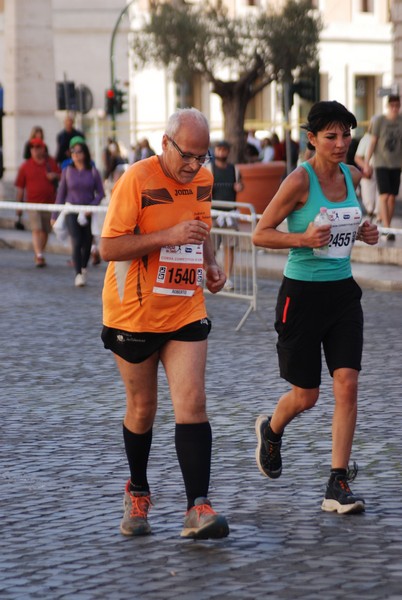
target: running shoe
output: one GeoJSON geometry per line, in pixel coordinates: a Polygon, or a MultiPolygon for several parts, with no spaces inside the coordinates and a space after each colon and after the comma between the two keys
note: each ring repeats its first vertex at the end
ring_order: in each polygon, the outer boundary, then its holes
{"type": "Polygon", "coordinates": [[[75,283],[75,287],[82,287],[86,285],[86,281],[85,276],[81,273],[76,274],[76,275],[74,283],[75,283]]]}
{"type": "Polygon", "coordinates": [[[124,515],[120,525],[120,530],[123,535],[130,536],[142,536],[151,534],[151,529],[147,519],[147,515],[151,505],[151,498],[149,492],[134,492],[130,491],[130,481],[128,481],[126,485],[123,503],[124,511],[124,515]]]}
{"type": "Polygon", "coordinates": [[[46,266],[46,262],[45,258],[41,255],[37,255],[35,258],[35,266],[39,268],[42,268],[46,266]]]}
{"type": "Polygon", "coordinates": [[[281,440],[274,442],[266,438],[265,431],[272,418],[265,415],[261,415],[256,419],[255,428],[257,437],[256,460],[258,468],[263,475],[272,479],[275,479],[280,477],[282,471],[281,446],[281,440]]]}
{"type": "Polygon", "coordinates": [[[184,523],[184,527],[181,533],[181,537],[196,539],[215,539],[227,537],[229,533],[229,527],[225,517],[216,513],[212,508],[210,501],[204,497],[200,497],[195,500],[195,504],[186,514],[184,523]]]}
{"type": "Polygon", "coordinates": [[[357,473],[357,466],[355,462],[354,471],[351,476],[350,472],[343,474],[338,474],[334,476],[331,476],[328,482],[324,499],[321,506],[322,510],[329,512],[336,512],[340,514],[360,513],[365,511],[365,502],[363,498],[353,494],[349,486],[348,482],[354,479],[357,473]]]}

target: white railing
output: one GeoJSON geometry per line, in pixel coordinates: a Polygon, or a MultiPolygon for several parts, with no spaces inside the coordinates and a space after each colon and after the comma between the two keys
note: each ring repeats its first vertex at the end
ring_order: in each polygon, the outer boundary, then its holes
{"type": "Polygon", "coordinates": [[[85,212],[106,212],[108,206],[100,205],[75,205],[69,204],[67,208],[65,204],[47,204],[24,202],[0,201],[0,209],[24,210],[22,211],[33,210],[47,212],[61,212],[62,210],[66,210],[66,212],[76,213],[85,212]]]}

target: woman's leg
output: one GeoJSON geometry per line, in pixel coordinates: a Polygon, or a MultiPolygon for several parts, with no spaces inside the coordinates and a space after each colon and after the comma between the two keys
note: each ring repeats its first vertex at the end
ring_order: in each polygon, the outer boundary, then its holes
{"type": "Polygon", "coordinates": [[[333,376],[333,389],[335,401],[335,407],[333,416],[332,433],[332,468],[340,468],[347,469],[349,462],[352,446],[356,422],[357,412],[358,370],[346,368],[341,368],[334,371],[333,376]]]}
{"type": "Polygon", "coordinates": [[[278,434],[282,433],[285,427],[299,414],[314,407],[319,397],[319,388],[307,389],[301,388],[297,386],[292,386],[292,388],[280,398],[272,415],[270,424],[272,431],[278,434]]]}
{"type": "Polygon", "coordinates": [[[66,214],[66,222],[69,234],[71,238],[72,246],[72,257],[75,269],[76,274],[81,273],[82,266],[81,247],[81,227],[77,221],[78,215],[74,213],[66,214]]]}
{"type": "Polygon", "coordinates": [[[92,235],[90,217],[86,217],[88,218],[88,224],[84,226],[81,226],[81,245],[82,268],[86,269],[88,264],[91,253],[92,244],[92,240],[93,236],[92,235]]]}

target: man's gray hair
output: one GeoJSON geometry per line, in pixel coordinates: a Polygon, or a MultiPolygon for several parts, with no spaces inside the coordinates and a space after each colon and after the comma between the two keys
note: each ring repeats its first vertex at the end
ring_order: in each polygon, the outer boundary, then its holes
{"type": "Polygon", "coordinates": [[[179,129],[184,121],[190,120],[199,125],[203,127],[209,132],[209,124],[207,119],[203,113],[198,110],[194,108],[186,108],[182,109],[179,109],[169,117],[166,128],[165,133],[169,138],[174,138],[179,129]]]}

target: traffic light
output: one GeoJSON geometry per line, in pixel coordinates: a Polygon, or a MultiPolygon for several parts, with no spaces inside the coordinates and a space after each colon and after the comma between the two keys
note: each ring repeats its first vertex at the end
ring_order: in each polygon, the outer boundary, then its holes
{"type": "Polygon", "coordinates": [[[57,110],[77,110],[77,104],[75,83],[72,81],[65,81],[61,82],[56,82],[56,90],[57,110]]]}
{"type": "Polygon", "coordinates": [[[313,80],[305,80],[303,79],[298,82],[292,85],[292,90],[293,94],[296,93],[303,99],[314,102],[317,101],[317,97],[316,82],[313,80]]]}
{"type": "Polygon", "coordinates": [[[116,112],[116,91],[114,88],[110,88],[106,90],[105,95],[105,111],[107,115],[114,116],[116,112]]]}
{"type": "Polygon", "coordinates": [[[127,96],[127,92],[123,90],[119,89],[115,89],[116,105],[116,113],[119,114],[125,112],[127,108],[126,105],[127,96]]]}
{"type": "Polygon", "coordinates": [[[320,77],[318,69],[314,69],[306,76],[299,79],[297,83],[293,83],[290,87],[290,107],[293,103],[293,96],[295,93],[299,95],[299,97],[303,99],[311,102],[315,102],[319,101],[320,93],[320,77]]]}

